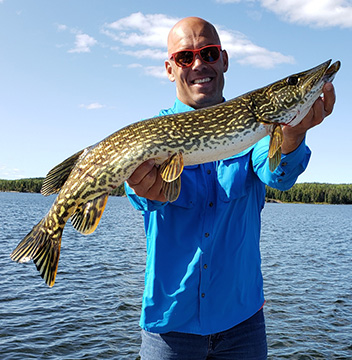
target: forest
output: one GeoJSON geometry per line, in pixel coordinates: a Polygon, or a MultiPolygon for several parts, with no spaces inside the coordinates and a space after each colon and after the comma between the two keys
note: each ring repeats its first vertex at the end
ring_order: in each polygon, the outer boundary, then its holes
{"type": "MultiPolygon", "coordinates": [[[[305,203],[340,204],[352,204],[352,184],[337,184],[315,183],[296,183],[290,190],[284,191],[280,191],[266,186],[266,200],[269,201],[286,202],[305,203]]],[[[42,178],[29,178],[31,179],[9,180],[0,180],[0,191],[5,192],[22,192],[39,193],[44,179],[42,178]]],[[[122,185],[115,189],[111,195],[118,196],[124,196],[125,194],[123,185],[122,185]]]]}

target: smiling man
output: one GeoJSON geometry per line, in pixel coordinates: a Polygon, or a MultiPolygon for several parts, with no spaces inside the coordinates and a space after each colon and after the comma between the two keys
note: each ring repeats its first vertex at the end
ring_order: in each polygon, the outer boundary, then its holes
{"type": "MultiPolygon", "coordinates": [[[[170,80],[176,82],[176,88],[177,98],[185,104],[195,109],[201,108],[217,104],[223,101],[224,75],[228,68],[228,56],[226,51],[221,49],[220,39],[214,27],[212,26],[206,26],[195,18],[188,18],[186,27],[184,21],[179,22],[171,31],[168,38],[168,46],[169,60],[165,62],[167,74],[170,80]],[[186,65],[188,66],[180,66],[175,59],[177,52],[195,49],[200,49],[210,45],[218,45],[217,49],[206,48],[202,51],[208,55],[212,51],[219,54],[219,58],[210,57],[211,61],[211,66],[201,58],[202,49],[199,54],[193,54],[193,62],[186,65]]],[[[191,53],[185,56],[191,56],[191,53]]]]}
{"type": "MultiPolygon", "coordinates": [[[[146,161],[127,180],[126,193],[134,207],[143,212],[147,239],[147,253],[145,283],[141,319],[142,335],[141,360],[192,359],[196,360],[215,359],[267,359],[267,347],[263,310],[264,298],[259,243],[261,222],[260,217],[264,205],[266,184],[281,190],[290,188],[309,163],[310,151],[304,142],[307,130],[322,122],[324,118],[332,112],[335,96],[332,84],[325,84],[324,97],[317,100],[301,123],[293,128],[285,127],[281,163],[273,173],[269,169],[267,157],[269,144],[268,136],[241,153],[220,161],[185,167],[181,176],[182,188],[178,199],[171,203],[166,201],[162,191],[162,180],[154,161],[146,161]]],[[[168,39],[169,56],[165,63],[167,74],[170,80],[176,83],[176,100],[172,108],[160,111],[160,115],[174,114],[221,103],[223,99],[224,75],[228,68],[228,55],[221,47],[220,39],[213,25],[200,18],[190,17],[180,21],[171,29],[168,39]]]]}

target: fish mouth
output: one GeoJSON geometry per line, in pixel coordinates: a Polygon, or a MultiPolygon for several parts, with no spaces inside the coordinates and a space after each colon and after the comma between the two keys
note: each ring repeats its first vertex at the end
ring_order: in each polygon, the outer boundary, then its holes
{"type": "Polygon", "coordinates": [[[307,87],[309,90],[317,84],[321,84],[323,85],[327,82],[332,82],[341,65],[340,61],[337,61],[331,65],[331,59],[305,72],[301,73],[302,78],[307,77],[303,84],[303,87],[307,87]]]}
{"type": "Polygon", "coordinates": [[[341,66],[341,62],[339,61],[337,61],[330,66],[329,66],[325,72],[325,73],[323,77],[323,81],[326,82],[331,82],[334,78],[336,74],[339,70],[341,66]]]}

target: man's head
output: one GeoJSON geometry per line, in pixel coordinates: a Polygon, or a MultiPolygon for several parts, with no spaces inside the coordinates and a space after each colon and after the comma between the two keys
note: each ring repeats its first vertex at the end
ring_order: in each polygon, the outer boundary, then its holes
{"type": "MultiPolygon", "coordinates": [[[[205,61],[202,55],[207,49],[201,53],[195,54],[193,64],[187,67],[178,66],[175,61],[177,57],[172,57],[165,61],[166,71],[170,81],[176,81],[177,98],[184,103],[196,109],[217,104],[223,101],[224,74],[227,70],[228,66],[228,56],[225,50],[220,51],[218,60],[213,62],[211,57],[205,56],[205,61]],[[207,62],[207,58],[211,63],[207,62]]],[[[168,50],[169,56],[183,50],[196,50],[208,45],[221,45],[219,37],[216,30],[213,25],[202,19],[195,17],[190,17],[180,20],[171,30],[168,37],[168,50]]],[[[213,54],[216,55],[216,50],[213,54]]]]}

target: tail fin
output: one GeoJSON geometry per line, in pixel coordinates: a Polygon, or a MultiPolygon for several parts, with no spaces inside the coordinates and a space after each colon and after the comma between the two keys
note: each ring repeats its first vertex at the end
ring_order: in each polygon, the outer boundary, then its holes
{"type": "Polygon", "coordinates": [[[57,271],[61,245],[62,228],[58,228],[55,232],[46,228],[45,223],[45,217],[37,225],[33,227],[32,231],[22,240],[11,254],[11,259],[16,262],[23,263],[33,259],[34,262],[41,276],[50,287],[54,286],[57,271]]]}

